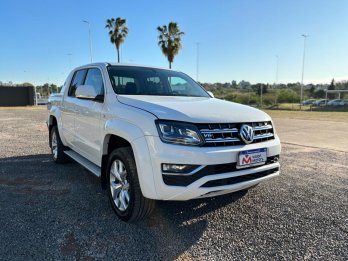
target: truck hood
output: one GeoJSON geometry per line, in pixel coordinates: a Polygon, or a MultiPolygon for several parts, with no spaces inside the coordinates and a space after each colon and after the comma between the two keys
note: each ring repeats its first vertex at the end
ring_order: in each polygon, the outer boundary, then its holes
{"type": "Polygon", "coordinates": [[[150,112],[160,119],[172,120],[197,123],[222,123],[245,122],[266,121],[270,120],[270,117],[262,111],[252,107],[222,100],[216,98],[196,97],[168,96],[127,95],[118,95],[117,98],[121,103],[141,109],[150,112]]]}

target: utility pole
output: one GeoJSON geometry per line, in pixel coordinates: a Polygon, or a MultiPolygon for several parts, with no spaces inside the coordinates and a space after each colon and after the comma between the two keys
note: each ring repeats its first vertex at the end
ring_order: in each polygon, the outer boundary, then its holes
{"type": "Polygon", "coordinates": [[[197,45],[196,50],[196,80],[198,83],[199,79],[199,44],[201,43],[197,42],[196,45],[197,45]]]}
{"type": "Polygon", "coordinates": [[[279,57],[280,56],[276,55],[276,68],[275,83],[275,88],[277,86],[278,82],[278,76],[279,62],[279,57]]]}
{"type": "Polygon", "coordinates": [[[274,103],[276,106],[277,102],[277,97],[278,93],[277,92],[277,88],[276,90],[278,83],[278,79],[279,63],[279,57],[280,56],[276,55],[276,70],[275,81],[274,85],[275,91],[275,99],[274,103]]]}
{"type": "Polygon", "coordinates": [[[261,106],[260,105],[261,109],[263,105],[263,86],[261,82],[260,84],[260,92],[261,106]]]}
{"type": "Polygon", "coordinates": [[[301,87],[300,104],[300,110],[302,109],[303,95],[303,86],[304,88],[303,83],[304,74],[305,58],[306,44],[306,40],[309,35],[307,34],[303,34],[300,36],[304,37],[304,46],[303,51],[302,68],[302,72],[301,83],[301,87]]]}
{"type": "Polygon", "coordinates": [[[89,41],[90,57],[90,61],[92,64],[93,59],[92,58],[92,46],[91,33],[90,22],[85,20],[83,20],[83,22],[88,24],[89,34],[89,41]]]}

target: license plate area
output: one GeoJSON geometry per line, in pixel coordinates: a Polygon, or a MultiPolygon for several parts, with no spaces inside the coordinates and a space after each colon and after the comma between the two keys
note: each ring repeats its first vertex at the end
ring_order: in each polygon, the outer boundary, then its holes
{"type": "Polygon", "coordinates": [[[267,150],[266,148],[262,148],[260,149],[256,149],[243,151],[239,152],[237,162],[237,167],[238,169],[256,166],[263,165],[264,165],[267,160],[267,150]]]}

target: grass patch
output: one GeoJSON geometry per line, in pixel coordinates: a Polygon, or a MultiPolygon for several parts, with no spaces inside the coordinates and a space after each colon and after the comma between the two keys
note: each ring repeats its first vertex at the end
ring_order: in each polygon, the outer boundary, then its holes
{"type": "Polygon", "coordinates": [[[298,110],[307,111],[314,111],[333,112],[348,112],[348,106],[321,106],[317,107],[317,106],[306,105],[302,105],[302,109],[299,104],[295,103],[280,103],[282,104],[278,104],[267,107],[264,106],[263,108],[265,109],[272,110],[285,110],[300,111],[298,110]]]}
{"type": "MultiPolygon", "coordinates": [[[[267,108],[269,108],[273,110],[300,110],[300,105],[295,103],[281,103],[279,104],[273,105],[267,108]]],[[[302,108],[302,110],[310,110],[310,106],[308,105],[303,105],[302,108]]]]}
{"type": "Polygon", "coordinates": [[[298,119],[315,120],[328,121],[343,122],[347,122],[348,124],[348,110],[342,111],[314,111],[306,110],[298,111],[300,110],[295,111],[289,110],[267,110],[266,108],[265,112],[269,114],[272,118],[281,118],[298,119]]]}
{"type": "Polygon", "coordinates": [[[303,105],[301,111],[299,104],[286,103],[282,103],[271,107],[263,109],[267,113],[272,117],[277,118],[304,119],[311,120],[333,121],[344,122],[348,122],[348,106],[323,106],[317,107],[315,106],[303,105]]]}

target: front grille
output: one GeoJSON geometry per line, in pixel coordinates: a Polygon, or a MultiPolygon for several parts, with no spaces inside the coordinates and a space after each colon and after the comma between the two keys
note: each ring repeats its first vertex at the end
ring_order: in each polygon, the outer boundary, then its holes
{"type": "Polygon", "coordinates": [[[254,139],[252,143],[257,143],[266,141],[274,139],[274,133],[272,124],[269,120],[265,122],[255,122],[243,123],[211,124],[196,124],[202,135],[205,141],[203,147],[225,146],[245,145],[239,135],[239,130],[243,124],[247,124],[253,127],[254,135],[254,139]]]}
{"type": "MultiPolygon", "coordinates": [[[[236,162],[232,163],[231,163],[212,165],[208,165],[203,168],[195,173],[191,175],[170,175],[162,174],[163,180],[166,185],[177,186],[187,186],[201,178],[206,176],[211,175],[226,173],[237,171],[238,171],[236,162]]],[[[268,157],[266,162],[265,165],[267,165],[275,163],[279,161],[279,155],[275,155],[275,156],[268,157]]],[[[250,169],[256,167],[250,167],[248,168],[243,168],[242,170],[250,169]]]]}
{"type": "Polygon", "coordinates": [[[209,181],[202,185],[201,187],[216,187],[220,186],[231,185],[239,183],[253,180],[268,176],[269,175],[276,173],[278,170],[279,172],[279,167],[275,168],[256,173],[244,175],[242,176],[233,177],[224,179],[214,180],[209,181]]]}

